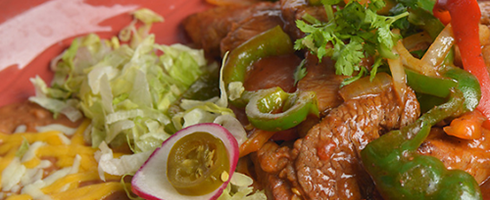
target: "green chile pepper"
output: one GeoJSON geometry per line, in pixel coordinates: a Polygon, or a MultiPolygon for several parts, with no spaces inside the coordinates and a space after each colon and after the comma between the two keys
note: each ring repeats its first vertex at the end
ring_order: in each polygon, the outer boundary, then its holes
{"type": "Polygon", "coordinates": [[[297,125],[305,119],[311,113],[319,117],[319,111],[317,105],[315,92],[289,93],[285,93],[281,88],[277,87],[264,90],[262,90],[252,95],[245,109],[249,121],[254,127],[268,131],[279,131],[291,128],[297,125]]]}
{"type": "Polygon", "coordinates": [[[223,80],[225,83],[227,90],[229,84],[232,82],[244,82],[247,68],[253,64],[253,63],[261,58],[277,55],[283,55],[295,52],[294,51],[291,40],[287,34],[283,32],[281,26],[277,26],[256,36],[245,42],[232,51],[230,53],[228,59],[223,67],[223,80]]]}
{"type": "MultiPolygon", "coordinates": [[[[245,110],[250,123],[255,127],[263,130],[274,131],[286,130],[295,126],[306,119],[308,114],[312,114],[319,115],[318,107],[316,101],[316,94],[309,92],[286,93],[281,88],[271,88],[273,89],[260,90],[256,92],[245,91],[239,99],[230,102],[237,107],[242,107],[246,106],[245,110]]],[[[245,75],[248,67],[261,58],[277,55],[282,55],[289,54],[294,52],[293,46],[291,40],[287,34],[283,32],[281,26],[277,26],[269,30],[252,38],[235,49],[230,54],[223,68],[223,80],[228,91],[230,83],[237,82],[243,83],[245,79],[245,75]]]]}
{"type": "Polygon", "coordinates": [[[480,90],[478,82],[474,76],[459,68],[446,67],[444,74],[447,77],[452,78],[457,81],[457,86],[450,89],[449,101],[433,108],[424,114],[414,123],[404,127],[400,130],[391,131],[370,143],[361,151],[361,159],[367,171],[372,177],[378,188],[382,196],[386,199],[480,199],[482,198],[479,186],[473,177],[469,174],[461,170],[448,170],[441,161],[433,157],[418,154],[417,149],[427,137],[432,126],[445,119],[451,117],[456,117],[468,111],[475,109],[481,96],[480,90]]]}

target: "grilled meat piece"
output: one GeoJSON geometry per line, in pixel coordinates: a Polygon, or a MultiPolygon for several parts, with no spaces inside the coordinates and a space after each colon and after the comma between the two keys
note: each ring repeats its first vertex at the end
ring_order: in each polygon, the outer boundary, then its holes
{"type": "Polygon", "coordinates": [[[305,34],[299,30],[296,26],[296,20],[301,20],[306,13],[312,16],[321,21],[327,21],[327,17],[324,6],[313,6],[309,5],[307,0],[280,0],[281,8],[286,24],[284,25],[286,26],[285,31],[295,40],[301,38],[305,36],[305,34]]]}
{"type": "Polygon", "coordinates": [[[345,101],[339,107],[332,109],[326,117],[318,124],[313,127],[304,138],[299,139],[294,143],[294,147],[282,146],[276,146],[270,143],[266,145],[253,156],[257,166],[256,170],[262,173],[260,177],[275,184],[266,184],[269,196],[274,199],[289,199],[293,198],[316,199],[355,199],[370,198],[375,194],[374,185],[360,163],[359,152],[371,141],[379,137],[380,133],[393,129],[397,129],[404,125],[413,122],[419,115],[419,106],[413,91],[407,92],[407,101],[405,105],[400,105],[392,86],[390,85],[380,93],[367,95],[345,101]],[[288,154],[285,149],[290,149],[288,154]]]}
{"type": "Polygon", "coordinates": [[[224,55],[227,51],[231,51],[243,43],[251,38],[276,26],[280,26],[284,28],[284,22],[282,18],[282,14],[280,9],[279,4],[275,3],[267,10],[259,10],[251,15],[247,18],[241,21],[236,23],[232,23],[230,31],[221,41],[220,45],[221,55],[224,55]]]}
{"type": "Polygon", "coordinates": [[[218,58],[221,56],[220,47],[221,40],[224,39],[237,23],[239,23],[244,20],[257,13],[266,12],[273,10],[277,10],[277,3],[263,2],[249,6],[221,6],[191,15],[183,21],[183,25],[186,32],[189,36],[193,43],[197,45],[197,48],[203,48],[208,55],[214,58],[218,58]]]}
{"type": "Polygon", "coordinates": [[[307,73],[305,77],[298,82],[298,90],[303,91],[313,91],[316,93],[318,101],[318,107],[323,117],[332,109],[340,105],[343,101],[341,97],[338,94],[339,89],[342,82],[347,77],[343,76],[339,76],[335,74],[335,71],[333,61],[328,58],[324,58],[320,63],[317,57],[309,52],[305,54],[306,60],[305,65],[307,73]]]}

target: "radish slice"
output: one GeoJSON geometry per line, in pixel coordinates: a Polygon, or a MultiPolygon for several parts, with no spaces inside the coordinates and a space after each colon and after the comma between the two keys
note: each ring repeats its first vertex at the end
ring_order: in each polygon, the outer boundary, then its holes
{"type": "Polygon", "coordinates": [[[229,183],[230,179],[234,172],[238,161],[239,153],[237,141],[229,131],[218,124],[212,123],[203,123],[190,126],[179,131],[163,142],[162,146],[156,149],[149,158],[136,173],[132,179],[132,191],[140,197],[151,200],[156,199],[167,199],[176,200],[183,199],[187,200],[200,199],[217,199],[229,183]],[[197,196],[184,195],[179,193],[174,187],[167,176],[167,164],[170,152],[178,141],[186,136],[199,132],[204,133],[208,133],[222,141],[227,152],[229,163],[229,170],[227,174],[223,172],[223,177],[219,177],[224,180],[221,185],[213,191],[209,193],[197,196]]]}

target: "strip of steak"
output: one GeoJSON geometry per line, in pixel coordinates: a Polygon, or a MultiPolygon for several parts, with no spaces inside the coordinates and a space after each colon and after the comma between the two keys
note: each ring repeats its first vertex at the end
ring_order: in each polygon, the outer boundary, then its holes
{"type": "Polygon", "coordinates": [[[320,63],[317,56],[307,52],[305,55],[305,66],[307,73],[305,77],[301,79],[298,83],[298,90],[303,91],[311,91],[315,92],[318,100],[318,107],[320,112],[323,117],[333,108],[337,107],[343,102],[342,98],[338,95],[339,89],[342,82],[348,76],[340,76],[335,74],[334,64],[332,60],[328,58],[324,58],[320,63]]]}
{"type": "Polygon", "coordinates": [[[346,101],[336,108],[332,109],[324,119],[310,130],[304,138],[299,139],[294,143],[294,147],[280,146],[271,142],[266,145],[253,156],[257,166],[256,170],[263,174],[259,177],[276,184],[269,184],[267,189],[270,198],[277,199],[370,199],[374,192],[374,185],[360,163],[359,152],[371,141],[379,137],[380,133],[393,129],[397,129],[404,125],[412,122],[420,115],[419,106],[413,91],[409,90],[406,97],[407,101],[405,105],[400,105],[391,83],[382,92],[351,99],[346,101]]]}
{"type": "Polygon", "coordinates": [[[284,28],[284,23],[282,18],[282,14],[278,3],[271,5],[268,10],[262,9],[258,10],[251,15],[247,18],[237,23],[233,23],[229,33],[221,41],[220,45],[221,51],[221,55],[224,55],[227,51],[231,51],[246,41],[259,34],[277,26],[284,28]]]}
{"type": "Polygon", "coordinates": [[[265,2],[259,3],[250,6],[221,6],[191,15],[183,21],[183,25],[186,32],[189,36],[193,43],[197,45],[197,48],[203,48],[206,53],[213,58],[217,58],[221,56],[220,47],[221,40],[227,36],[228,34],[236,24],[258,13],[273,10],[277,10],[277,3],[265,2]]]}
{"type": "Polygon", "coordinates": [[[328,21],[324,6],[310,6],[307,0],[280,0],[281,8],[284,18],[286,22],[286,26],[285,30],[294,40],[301,38],[306,35],[298,29],[296,25],[296,20],[302,20],[302,19],[306,13],[321,21],[328,21]]]}

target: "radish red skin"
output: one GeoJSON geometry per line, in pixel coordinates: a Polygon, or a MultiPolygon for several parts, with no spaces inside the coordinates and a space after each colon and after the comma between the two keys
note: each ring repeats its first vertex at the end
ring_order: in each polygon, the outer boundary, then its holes
{"type": "Polygon", "coordinates": [[[187,200],[198,199],[208,199],[213,200],[219,197],[228,184],[235,170],[239,156],[238,144],[236,140],[230,132],[219,124],[211,123],[203,123],[187,127],[179,131],[163,142],[161,147],[157,148],[148,159],[135,174],[132,180],[132,191],[137,195],[143,198],[151,200],[155,200],[170,199],[174,200],[183,199],[187,200]],[[228,180],[224,181],[222,185],[214,191],[205,195],[197,196],[191,196],[179,194],[168,181],[166,173],[168,153],[173,146],[174,143],[183,137],[194,132],[207,132],[222,140],[228,152],[230,167],[228,180]]]}

